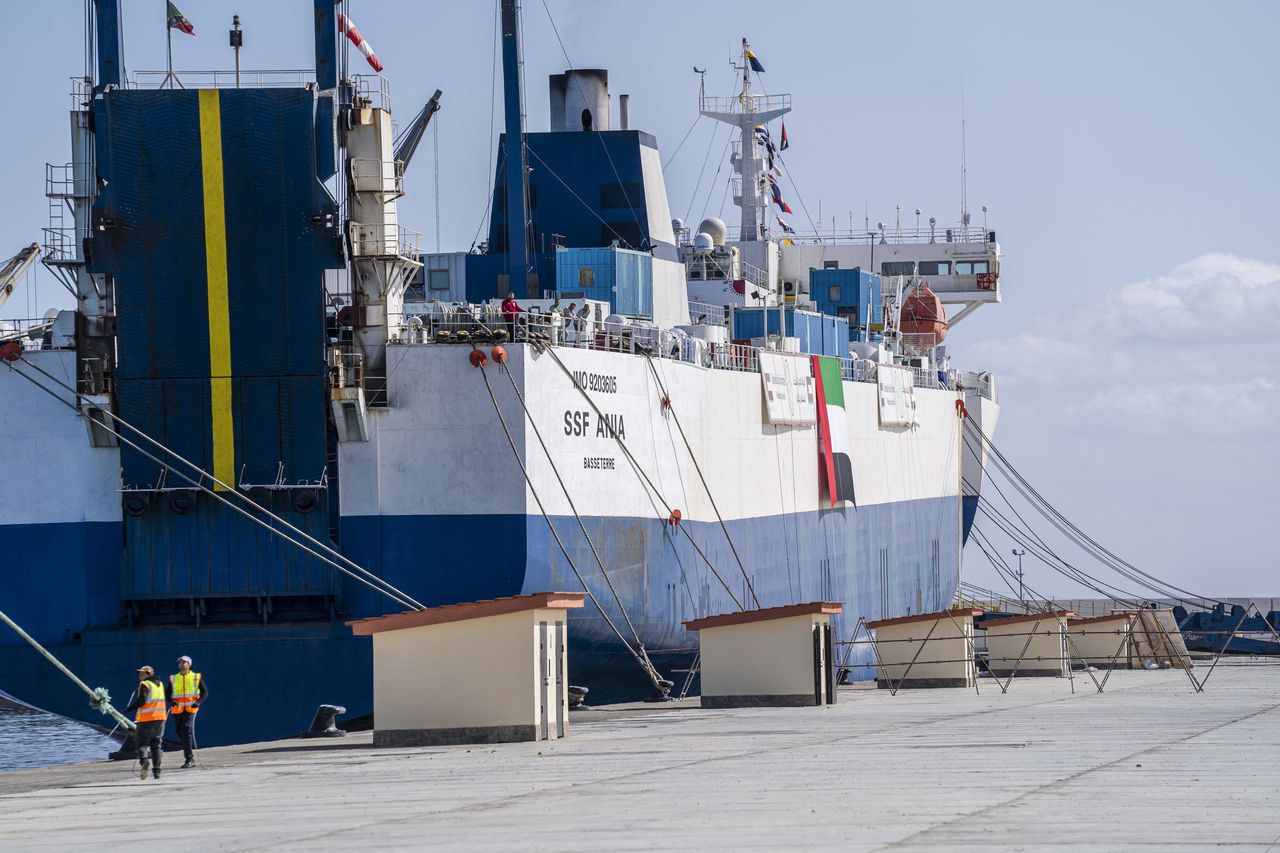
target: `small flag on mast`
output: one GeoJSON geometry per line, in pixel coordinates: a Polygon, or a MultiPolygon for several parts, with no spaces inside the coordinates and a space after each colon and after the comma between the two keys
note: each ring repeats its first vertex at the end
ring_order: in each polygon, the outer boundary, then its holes
{"type": "Polygon", "coordinates": [[[756,55],[748,48],[745,52],[746,59],[752,70],[758,73],[765,73],[765,68],[756,55]]]}
{"type": "Polygon", "coordinates": [[[367,59],[369,65],[377,72],[383,72],[383,66],[376,56],[372,48],[359,31],[351,19],[339,13],[338,20],[339,28],[367,59]]]}
{"type": "Polygon", "coordinates": [[[781,135],[779,147],[779,150],[784,151],[789,148],[789,142],[785,125],[785,121],[783,121],[781,127],[781,135]]]}
{"type": "Polygon", "coordinates": [[[794,234],[796,233],[793,227],[787,222],[780,217],[776,217],[778,224],[785,233],[790,234],[794,234]]]}
{"type": "Polygon", "coordinates": [[[194,27],[189,21],[172,2],[167,2],[167,27],[170,29],[178,29],[186,34],[195,36],[194,27]]]}

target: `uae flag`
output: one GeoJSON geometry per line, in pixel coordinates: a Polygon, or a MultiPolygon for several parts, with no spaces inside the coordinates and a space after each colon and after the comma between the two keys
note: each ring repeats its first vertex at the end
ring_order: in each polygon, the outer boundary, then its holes
{"type": "Polygon", "coordinates": [[[816,381],[816,404],[818,419],[819,453],[820,467],[833,508],[839,500],[856,503],[844,399],[841,365],[837,357],[812,356],[813,370],[816,381]]]}

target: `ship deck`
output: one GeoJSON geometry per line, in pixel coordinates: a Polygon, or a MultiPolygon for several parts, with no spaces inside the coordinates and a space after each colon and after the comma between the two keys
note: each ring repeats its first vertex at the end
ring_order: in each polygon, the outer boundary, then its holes
{"type": "Polygon", "coordinates": [[[959,689],[900,691],[843,689],[838,704],[824,709],[700,710],[696,700],[660,706],[624,706],[574,713],[567,741],[488,746],[374,750],[367,733],[322,742],[298,740],[203,750],[200,769],[170,770],[160,782],[139,782],[125,763],[100,763],[0,774],[0,833],[6,849],[113,850],[147,837],[163,837],[180,817],[186,849],[369,849],[431,847],[515,849],[722,849],[830,846],[851,850],[993,849],[1202,849],[1214,844],[1265,851],[1280,840],[1280,662],[1220,662],[1203,693],[1195,694],[1182,671],[1116,671],[1100,696],[1078,672],[1073,696],[1067,679],[1019,679],[1004,696],[988,678],[980,682],[981,694],[959,689]]]}

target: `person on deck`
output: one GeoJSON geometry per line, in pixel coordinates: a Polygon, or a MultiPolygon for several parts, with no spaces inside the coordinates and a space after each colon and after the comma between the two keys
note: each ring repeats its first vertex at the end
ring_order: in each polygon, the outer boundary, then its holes
{"type": "Polygon", "coordinates": [[[140,779],[145,780],[149,774],[155,779],[160,779],[166,712],[167,696],[164,684],[155,678],[154,669],[150,666],[142,666],[137,669],[138,685],[128,705],[123,709],[125,713],[135,711],[136,732],[135,737],[140,765],[140,779]]]}
{"type": "Polygon", "coordinates": [[[518,304],[513,296],[509,294],[506,296],[501,304],[501,311],[508,328],[511,340],[514,341],[516,337],[516,325],[519,313],[527,313],[518,304]]]}
{"type": "Polygon", "coordinates": [[[564,313],[565,327],[566,337],[569,343],[577,345],[578,337],[579,322],[577,316],[577,308],[576,303],[569,303],[564,313]]]}
{"type": "Polygon", "coordinates": [[[197,711],[207,698],[208,690],[200,673],[191,671],[192,659],[185,655],[178,658],[178,673],[169,676],[169,694],[171,702],[171,713],[174,719],[176,731],[182,744],[185,761],[182,767],[187,768],[194,766],[194,750],[195,746],[194,725],[197,711]]]}

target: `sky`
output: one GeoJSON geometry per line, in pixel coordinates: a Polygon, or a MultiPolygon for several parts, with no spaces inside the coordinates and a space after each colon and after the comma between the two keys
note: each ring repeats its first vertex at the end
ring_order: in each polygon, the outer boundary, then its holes
{"type": "MultiPolygon", "coordinates": [[[[733,94],[735,81],[728,62],[745,35],[765,65],[766,91],[792,93],[786,190],[803,228],[823,213],[824,225],[883,221],[913,224],[915,207],[947,224],[960,217],[961,113],[966,127],[968,205],[976,219],[983,204],[1003,249],[1002,305],[985,307],[953,330],[948,342],[957,367],[996,371],[1003,410],[994,441],[1025,477],[1075,524],[1129,562],[1188,591],[1211,596],[1280,596],[1272,545],[1262,534],[1279,515],[1280,437],[1280,54],[1280,4],[1265,2],[882,3],[832,2],[697,4],[611,0],[525,0],[524,34],[529,130],[547,127],[546,76],[569,67],[608,67],[612,94],[631,94],[631,124],[658,137],[673,214],[694,221],[714,212],[736,221],[724,198],[723,132],[697,117],[698,67],[705,68],[708,94],[733,94]]],[[[502,100],[494,78],[495,2],[351,0],[350,13],[386,67],[397,117],[405,123],[437,87],[445,107],[409,170],[400,220],[423,232],[430,248],[467,249],[483,226],[502,100]],[[441,221],[434,217],[438,157],[441,221]]],[[[83,1],[51,0],[8,8],[6,49],[0,55],[5,123],[0,139],[0,258],[39,238],[47,219],[43,163],[66,161],[70,77],[83,74],[83,1]]],[[[305,69],[313,63],[310,0],[183,0],[197,35],[173,35],[177,69],[230,69],[226,31],[233,13],[243,18],[245,69],[305,69]]],[[[165,68],[163,0],[124,0],[127,69],[165,68]]],[[[68,300],[52,277],[40,270],[0,313],[0,317],[31,316],[68,300]]],[[[1027,583],[1039,592],[1061,597],[1088,594],[1031,556],[1024,558],[1027,583]]],[[[983,555],[967,549],[965,579],[990,588],[1005,588],[983,555]]],[[[990,531],[1005,559],[1011,543],[990,531]]],[[[1050,540],[1072,562],[1084,558],[1050,540]]],[[[1032,525],[1050,539],[1047,522],[1032,525]]]]}

